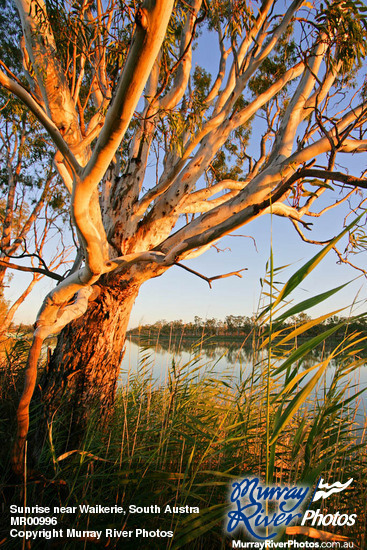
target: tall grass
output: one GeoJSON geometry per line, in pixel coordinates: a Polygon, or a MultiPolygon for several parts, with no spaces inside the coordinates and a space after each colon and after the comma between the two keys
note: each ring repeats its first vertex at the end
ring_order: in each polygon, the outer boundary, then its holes
{"type": "MultiPolygon", "coordinates": [[[[5,466],[0,489],[4,499],[3,530],[0,539],[9,548],[19,548],[19,540],[10,539],[8,505],[12,503],[45,506],[77,506],[81,504],[124,507],[126,514],[63,514],[57,527],[97,530],[109,528],[172,531],[173,537],[105,539],[101,542],[90,540],[55,540],[53,545],[67,549],[103,547],[178,549],[218,549],[230,547],[230,539],[224,530],[230,484],[240,477],[253,474],[276,484],[297,483],[313,484],[321,476],[326,480],[344,482],[353,477],[353,500],[342,493],[326,500],[329,509],[357,515],[357,523],[353,528],[343,527],[343,534],[363,547],[366,541],[365,523],[366,459],[365,433],[357,417],[360,389],[351,376],[363,362],[359,355],[365,346],[365,336],[348,331],[348,321],[344,321],[346,336],[331,349],[322,345],[338,330],[334,327],[314,337],[299,340],[317,321],[307,321],[299,326],[282,328],[282,321],[324,300],[340,289],[334,289],[297,304],[288,304],[289,289],[293,290],[318,263],[319,256],[296,273],[285,286],[275,283],[272,262],[264,281],[264,288],[271,286],[272,304],[265,304],[257,319],[252,336],[254,351],[251,370],[244,366],[234,373],[219,377],[214,366],[203,361],[199,342],[193,349],[191,360],[184,365],[174,359],[168,369],[166,381],[157,382],[153,377],[154,351],[142,345],[139,369],[131,368],[116,397],[116,403],[108,421],[102,424],[97,415],[91,412],[89,423],[78,448],[70,448],[68,442],[71,420],[61,406],[47,426],[47,437],[37,448],[36,469],[28,474],[26,493],[23,482],[11,477],[7,444],[1,444],[0,459],[5,466]],[[166,505],[199,507],[200,513],[163,513],[166,505]],[[131,504],[138,506],[159,505],[160,512],[135,514],[128,511],[131,504]],[[320,351],[317,364],[307,362],[317,347],[320,351]],[[329,384],[324,375],[333,372],[329,384]]],[[[0,375],[2,379],[1,439],[8,442],[13,434],[13,424],[5,423],[14,414],[26,346],[16,341],[2,361],[0,375]]],[[[44,548],[45,541],[32,542],[31,548],[44,548]]]]}

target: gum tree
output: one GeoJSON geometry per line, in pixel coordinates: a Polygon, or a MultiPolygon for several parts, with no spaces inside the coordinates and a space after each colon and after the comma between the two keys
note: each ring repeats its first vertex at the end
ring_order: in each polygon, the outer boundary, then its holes
{"type": "Polygon", "coordinates": [[[305,240],[304,229],[311,229],[309,220],[321,213],[316,207],[319,196],[329,197],[329,207],[336,207],[366,183],[362,174],[342,171],[337,164],[339,153],[357,154],[367,150],[365,89],[357,74],[364,58],[366,42],[365,9],[361,2],[287,2],[272,0],[253,2],[220,0],[216,2],[157,0],[146,0],[136,9],[135,4],[99,1],[57,4],[57,0],[15,0],[24,33],[20,42],[26,81],[17,78],[3,65],[0,74],[0,82],[9,93],[18,97],[45,128],[55,147],[54,163],[71,198],[71,214],[80,245],[74,266],[65,278],[47,295],[38,314],[27,367],[25,387],[18,410],[18,437],[13,460],[19,469],[29,421],[29,403],[35,386],[37,365],[43,341],[48,335],[59,333],[57,346],[41,383],[44,401],[50,408],[63,397],[80,416],[94,402],[106,411],[113,401],[130,311],[142,283],[161,274],[173,265],[202,254],[220,238],[257,217],[270,213],[288,218],[305,240]],[[218,70],[215,75],[192,61],[194,44],[207,41],[209,34],[218,39],[218,70]],[[155,170],[147,169],[154,162],[155,170]]]}

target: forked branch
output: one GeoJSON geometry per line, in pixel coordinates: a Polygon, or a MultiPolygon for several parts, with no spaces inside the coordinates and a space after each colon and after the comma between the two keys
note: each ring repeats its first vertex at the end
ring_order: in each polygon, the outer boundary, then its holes
{"type": "Polygon", "coordinates": [[[212,281],[229,277],[234,276],[238,276],[236,277],[242,278],[241,272],[248,270],[246,269],[248,268],[243,268],[239,270],[215,276],[209,277],[206,276],[191,268],[190,268],[179,262],[174,262],[173,266],[174,265],[178,266],[187,271],[204,280],[208,283],[209,287],[212,288],[212,281]]]}

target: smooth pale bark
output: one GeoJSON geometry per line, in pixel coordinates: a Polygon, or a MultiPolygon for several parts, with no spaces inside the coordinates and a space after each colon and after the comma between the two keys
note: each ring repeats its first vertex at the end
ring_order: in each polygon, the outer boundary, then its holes
{"type": "Polygon", "coordinates": [[[107,113],[105,123],[94,148],[92,156],[84,172],[80,186],[82,194],[90,187],[95,188],[104,176],[129,125],[135,109],[144,88],[162,44],[173,7],[173,0],[158,1],[147,0],[138,11],[136,19],[137,25],[132,45],[117,88],[115,97],[107,113]]]}
{"type": "Polygon", "coordinates": [[[69,143],[78,143],[81,137],[76,109],[67,84],[63,69],[57,57],[56,43],[51,26],[49,22],[45,4],[42,0],[37,0],[37,3],[31,0],[15,0],[21,19],[27,51],[36,75],[37,82],[42,94],[49,116],[58,129],[61,135],[65,136],[69,143]]]}

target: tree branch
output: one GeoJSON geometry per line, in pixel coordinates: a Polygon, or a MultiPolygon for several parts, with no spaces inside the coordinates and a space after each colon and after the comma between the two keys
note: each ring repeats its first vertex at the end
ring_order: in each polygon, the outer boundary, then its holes
{"type": "Polygon", "coordinates": [[[1,258],[0,261],[0,266],[4,266],[3,267],[20,271],[34,273],[38,273],[46,276],[57,281],[62,281],[63,277],[62,276],[45,269],[33,267],[29,267],[15,264],[8,262],[5,260],[1,258]]]}
{"type": "MultiPolygon", "coordinates": [[[[181,37],[180,54],[180,58],[176,65],[177,65],[178,69],[175,76],[172,88],[163,98],[159,100],[158,107],[164,110],[169,110],[174,108],[182,98],[186,90],[190,75],[192,52],[192,42],[195,34],[195,30],[197,23],[197,17],[203,0],[191,0],[189,5],[190,9],[188,10],[186,23],[182,30],[181,37]]],[[[157,93],[156,98],[162,93],[162,87],[157,93]]],[[[175,66],[174,66],[170,72],[175,71],[175,66]]],[[[169,73],[166,76],[166,81],[168,81],[169,73]]]]}
{"type": "Polygon", "coordinates": [[[208,283],[209,287],[212,288],[212,284],[211,286],[212,281],[232,276],[236,276],[240,278],[242,278],[241,272],[247,270],[247,268],[244,268],[239,270],[224,274],[211,277],[208,277],[178,262],[174,262],[173,266],[174,265],[175,265],[195,275],[204,280],[208,283]]]}
{"type": "Polygon", "coordinates": [[[95,188],[102,179],[127,129],[152,68],[164,38],[166,30],[173,6],[173,0],[157,0],[154,4],[150,0],[146,0],[141,8],[136,11],[136,29],[131,47],[116,90],[115,96],[107,112],[104,125],[93,151],[91,158],[83,172],[83,187],[90,187],[95,188]]]}
{"type": "Polygon", "coordinates": [[[16,82],[10,79],[4,72],[0,70],[0,83],[3,87],[17,96],[30,110],[41,124],[42,124],[49,134],[55,145],[60,151],[75,172],[79,173],[81,169],[80,165],[56,126],[34,99],[28,91],[16,82]]]}

